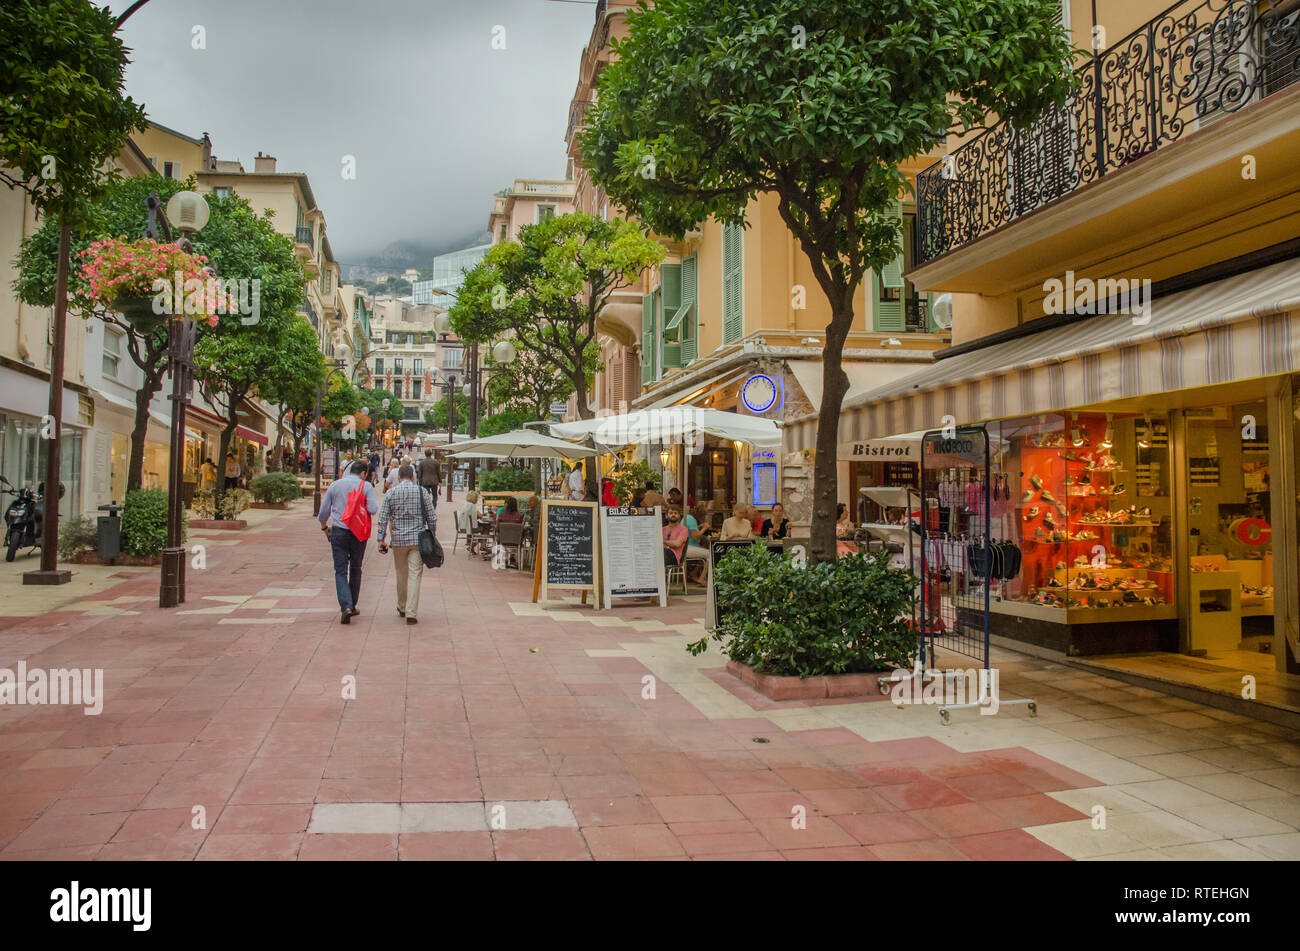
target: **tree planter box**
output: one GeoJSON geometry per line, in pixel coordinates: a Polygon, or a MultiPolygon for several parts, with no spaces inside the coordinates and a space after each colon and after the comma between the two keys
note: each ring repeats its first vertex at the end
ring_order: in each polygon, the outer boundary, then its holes
{"type": "Polygon", "coordinates": [[[879,695],[878,679],[890,676],[890,672],[868,673],[816,676],[804,679],[794,676],[773,676],[756,673],[751,667],[734,661],[727,661],[726,670],[769,699],[777,701],[856,697],[868,697],[879,695]]]}
{"type": "Polygon", "coordinates": [[[268,510],[288,510],[288,502],[269,503],[260,502],[253,502],[250,507],[253,509],[268,510]]]}
{"type": "Polygon", "coordinates": [[[247,528],[248,523],[243,520],[211,520],[193,519],[188,522],[188,527],[192,529],[240,530],[247,528]]]}
{"type": "Polygon", "coordinates": [[[129,566],[156,566],[161,564],[161,556],[151,556],[145,557],[120,554],[112,559],[103,559],[94,551],[81,551],[73,559],[74,563],[84,565],[129,566]]]}

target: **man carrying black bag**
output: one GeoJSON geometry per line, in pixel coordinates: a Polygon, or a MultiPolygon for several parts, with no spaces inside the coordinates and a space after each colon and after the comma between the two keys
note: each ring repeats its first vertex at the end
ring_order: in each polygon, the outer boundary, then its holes
{"type": "Polygon", "coordinates": [[[423,572],[422,547],[436,549],[436,515],[427,490],[415,484],[411,465],[402,465],[398,470],[398,483],[384,495],[378,518],[378,549],[381,554],[390,550],[386,540],[390,525],[392,530],[392,550],[397,581],[397,613],[405,618],[408,625],[416,624],[421,581],[423,572]],[[428,532],[423,546],[420,537],[423,531],[428,532]]]}
{"type": "Polygon", "coordinates": [[[436,509],[439,488],[441,480],[441,467],[433,457],[433,448],[425,448],[424,457],[418,464],[418,482],[421,487],[429,490],[434,508],[436,509]]]}

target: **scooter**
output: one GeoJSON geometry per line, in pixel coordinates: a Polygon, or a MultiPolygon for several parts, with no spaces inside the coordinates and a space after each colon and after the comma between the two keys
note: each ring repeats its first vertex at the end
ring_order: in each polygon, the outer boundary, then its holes
{"type": "MultiPolygon", "coordinates": [[[[14,561],[19,548],[39,549],[42,545],[44,508],[44,482],[40,483],[35,492],[28,488],[14,489],[11,483],[1,474],[0,482],[8,488],[0,489],[0,494],[8,494],[16,496],[5,512],[4,519],[6,530],[5,538],[6,562],[14,561]]],[[[60,498],[63,497],[65,487],[60,483],[60,498]]]]}

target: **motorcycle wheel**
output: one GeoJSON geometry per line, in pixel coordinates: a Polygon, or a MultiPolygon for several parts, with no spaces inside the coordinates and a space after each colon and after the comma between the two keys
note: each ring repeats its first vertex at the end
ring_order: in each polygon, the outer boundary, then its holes
{"type": "Polygon", "coordinates": [[[8,545],[5,558],[6,562],[13,562],[15,559],[16,553],[19,547],[19,539],[13,538],[8,545]]]}

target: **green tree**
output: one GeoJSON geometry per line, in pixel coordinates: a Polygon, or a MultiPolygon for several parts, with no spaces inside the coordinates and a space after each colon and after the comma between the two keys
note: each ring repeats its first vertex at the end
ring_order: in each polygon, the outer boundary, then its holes
{"type": "MultiPolygon", "coordinates": [[[[447,396],[442,399],[426,410],[424,416],[426,425],[436,431],[445,431],[448,426],[448,413],[447,396]]],[[[458,431],[467,431],[470,417],[470,402],[468,397],[458,392],[454,397],[455,424],[458,431]]]]}
{"type": "Polygon", "coordinates": [[[147,127],[144,109],[123,93],[127,50],[117,33],[114,13],[84,0],[7,0],[0,8],[0,135],[0,181],[26,192],[33,206],[62,225],[76,226],[88,207],[120,173],[109,163],[126,145],[130,135],[147,127]]]}
{"type": "MultiPolygon", "coordinates": [[[[194,237],[195,250],[206,255],[221,279],[249,279],[259,286],[259,306],[255,315],[221,314],[215,326],[200,336],[195,349],[195,375],[210,402],[226,420],[220,439],[219,457],[224,461],[238,422],[238,410],[245,401],[263,392],[275,393],[274,381],[282,365],[282,351],[295,324],[305,322],[296,312],[306,283],[302,268],[294,254],[292,240],[276,231],[270,218],[256,214],[246,199],[235,195],[223,198],[207,198],[213,213],[207,226],[194,237]]],[[[221,504],[224,487],[218,482],[216,504],[221,504]]]]}
{"type": "MultiPolygon", "coordinates": [[[[533,350],[518,348],[515,360],[507,364],[498,363],[489,355],[486,365],[490,374],[486,388],[488,398],[495,406],[526,411],[529,419],[541,420],[550,418],[552,403],[565,401],[574,391],[573,383],[560,369],[533,350]]],[[[599,352],[595,351],[584,364],[584,372],[592,376],[599,368],[599,352]]]]}
{"type": "Polygon", "coordinates": [[[454,331],[465,339],[486,341],[511,331],[517,343],[554,368],[573,386],[580,419],[593,416],[585,395],[600,361],[595,322],[613,293],[634,283],[641,271],[664,260],[665,250],[633,223],[619,220],[608,221],[575,212],[521,228],[518,240],[494,245],[483,260],[467,272],[458,299],[449,312],[454,331]]]}
{"type": "Polygon", "coordinates": [[[298,427],[298,414],[305,414],[308,423],[314,414],[316,394],[324,373],[324,363],[315,331],[305,320],[291,322],[281,342],[282,359],[276,371],[260,388],[259,396],[269,404],[277,407],[277,424],[275,445],[268,455],[267,471],[277,471],[281,468],[283,425],[287,423],[293,435],[293,457],[296,461],[305,429],[298,427]]]}
{"type": "Polygon", "coordinates": [[[1061,8],[1054,0],[662,0],[628,15],[626,39],[613,41],[614,55],[600,77],[598,99],[580,139],[584,162],[596,183],[655,232],[676,237],[709,218],[741,224],[746,204],[762,192],[773,192],[783,220],[797,238],[832,309],[823,354],[823,391],[815,460],[812,557],[834,558],[834,514],[837,500],[836,437],[841,404],[848,387],[841,354],[853,321],[853,301],[867,270],[884,268],[900,248],[899,219],[886,213],[908,186],[898,165],[939,145],[947,131],[979,127],[990,113],[1021,124],[1066,99],[1074,87],[1068,34],[1054,20],[1061,8]]]}
{"type": "Polygon", "coordinates": [[[324,445],[332,444],[338,451],[353,448],[364,440],[364,431],[358,426],[356,418],[362,407],[370,408],[364,403],[364,394],[353,386],[339,374],[334,374],[329,377],[322,403],[322,422],[321,429],[325,439],[324,445]]]}
{"type": "Polygon", "coordinates": [[[359,391],[361,395],[361,406],[366,409],[371,420],[371,424],[365,435],[367,439],[388,424],[400,426],[404,415],[404,407],[400,400],[391,392],[383,388],[363,389],[359,391]],[[387,409],[383,404],[383,400],[388,400],[387,409]]]}
{"type": "Polygon", "coordinates": [[[525,423],[534,421],[538,418],[530,410],[520,409],[506,409],[488,416],[480,420],[478,426],[478,436],[482,437],[500,434],[523,428],[525,423]]]}

